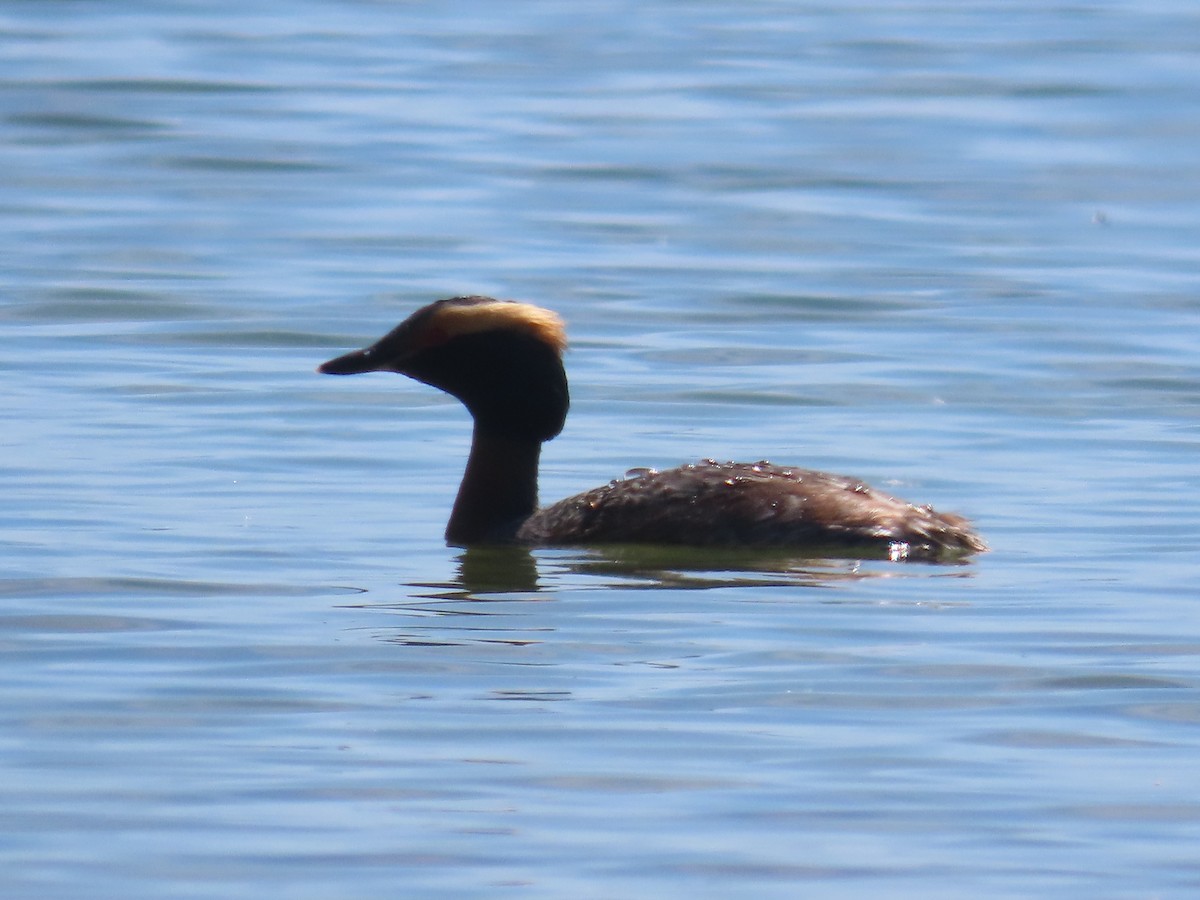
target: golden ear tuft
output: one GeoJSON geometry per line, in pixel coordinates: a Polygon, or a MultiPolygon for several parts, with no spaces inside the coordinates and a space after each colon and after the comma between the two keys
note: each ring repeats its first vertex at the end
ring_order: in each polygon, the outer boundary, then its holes
{"type": "Polygon", "coordinates": [[[442,302],[426,326],[447,339],[490,330],[505,330],[525,333],[553,348],[560,355],[566,349],[567,341],[564,322],[556,313],[534,305],[515,301],[493,300],[489,302],[462,303],[442,302]]]}

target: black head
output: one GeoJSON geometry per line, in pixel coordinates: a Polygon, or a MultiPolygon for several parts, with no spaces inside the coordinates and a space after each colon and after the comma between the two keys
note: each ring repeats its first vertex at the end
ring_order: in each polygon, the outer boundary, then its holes
{"type": "Polygon", "coordinates": [[[570,402],[561,356],[566,344],[563,322],[552,312],[532,305],[475,296],[445,299],[423,307],[374,344],[324,363],[317,371],[327,374],[353,374],[372,371],[393,371],[439,388],[463,401],[479,428],[498,435],[546,441],[560,433],[570,402]]]}

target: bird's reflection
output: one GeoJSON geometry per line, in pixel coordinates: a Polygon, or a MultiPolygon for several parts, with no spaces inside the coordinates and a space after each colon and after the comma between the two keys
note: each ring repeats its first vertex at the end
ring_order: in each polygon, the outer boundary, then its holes
{"type": "Polygon", "coordinates": [[[563,586],[575,575],[586,579],[593,588],[597,578],[615,587],[712,589],[726,587],[799,586],[817,588],[866,579],[914,576],[970,576],[973,571],[969,563],[958,565],[891,564],[874,558],[861,559],[796,555],[794,551],[756,548],[710,548],[637,544],[553,551],[514,546],[469,547],[457,557],[457,586],[468,596],[518,592],[535,592],[563,586]]]}
{"type": "Polygon", "coordinates": [[[462,551],[456,560],[458,585],[470,595],[518,592],[534,592],[538,590],[538,573],[537,562],[528,548],[520,546],[501,545],[471,547],[462,551]]]}
{"type": "Polygon", "coordinates": [[[402,600],[354,605],[402,616],[407,623],[397,630],[394,621],[381,636],[386,641],[413,646],[511,645],[524,646],[541,643],[555,628],[552,617],[533,615],[527,604],[555,600],[569,591],[663,591],[753,588],[790,588],[788,600],[803,600],[796,590],[830,589],[867,579],[949,577],[971,577],[971,566],[898,565],[875,560],[815,559],[776,551],[631,545],[567,550],[533,550],[519,546],[472,547],[458,552],[452,579],[408,583],[402,600]]]}

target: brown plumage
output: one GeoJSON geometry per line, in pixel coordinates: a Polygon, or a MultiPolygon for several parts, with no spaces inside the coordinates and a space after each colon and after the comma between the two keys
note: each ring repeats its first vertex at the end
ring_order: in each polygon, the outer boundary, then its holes
{"type": "Polygon", "coordinates": [[[844,476],[766,463],[720,463],[710,460],[665,471],[636,470],[622,479],[537,510],[537,471],[541,444],[560,433],[570,401],[561,356],[567,342],[561,320],[552,312],[531,305],[480,297],[457,297],[423,307],[373,345],[324,363],[318,371],[336,375],[381,370],[404,374],[458,396],[472,414],[475,425],[467,466],[446,532],[448,542],[460,545],[505,542],[539,545],[651,543],[657,544],[786,547],[812,555],[934,560],[959,557],[988,549],[964,518],[904,502],[844,476]]]}

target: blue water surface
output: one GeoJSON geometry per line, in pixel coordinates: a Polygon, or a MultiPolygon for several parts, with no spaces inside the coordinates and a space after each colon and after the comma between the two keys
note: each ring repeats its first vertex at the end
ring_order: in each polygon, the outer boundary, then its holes
{"type": "Polygon", "coordinates": [[[1197,613],[1200,255],[1200,9],[1189,3],[648,3],[108,2],[0,2],[0,302],[3,508],[0,521],[0,888],[11,897],[798,897],[1193,897],[1200,888],[1200,617],[1197,613]],[[319,378],[317,363],[375,338],[425,302],[464,292],[519,298],[557,309],[569,323],[573,411],[565,432],[543,451],[542,496],[551,501],[635,468],[728,457],[829,468],[973,518],[994,549],[966,565],[941,567],[756,555],[588,549],[508,552],[448,549],[441,537],[469,441],[469,419],[453,400],[394,375],[319,378]]]}

